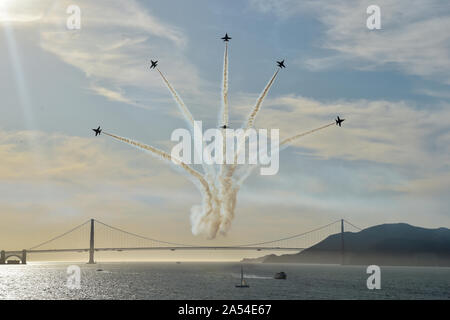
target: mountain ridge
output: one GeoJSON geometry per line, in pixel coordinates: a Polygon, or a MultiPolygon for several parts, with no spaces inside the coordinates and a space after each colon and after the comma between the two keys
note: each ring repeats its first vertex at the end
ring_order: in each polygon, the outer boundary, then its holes
{"type": "Polygon", "coordinates": [[[450,229],[443,227],[432,229],[414,226],[406,223],[387,223],[370,227],[355,233],[351,232],[344,232],[344,255],[341,254],[341,233],[331,235],[322,241],[296,254],[270,255],[254,259],[243,259],[242,262],[283,263],[308,263],[331,264],[341,264],[360,265],[374,264],[379,265],[424,266],[450,266],[450,229]]]}

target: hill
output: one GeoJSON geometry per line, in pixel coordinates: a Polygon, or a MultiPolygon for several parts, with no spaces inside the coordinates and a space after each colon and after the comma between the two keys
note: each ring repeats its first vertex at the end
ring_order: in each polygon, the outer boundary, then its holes
{"type": "MultiPolygon", "coordinates": [[[[426,266],[450,266],[450,230],[446,228],[428,229],[414,226],[404,223],[376,225],[356,233],[344,232],[344,239],[345,252],[344,257],[344,264],[361,265],[368,265],[372,264],[381,265],[426,266]]],[[[315,245],[296,254],[274,255],[265,256],[257,259],[244,259],[243,262],[284,263],[307,263],[330,264],[340,264],[342,260],[341,249],[341,234],[336,234],[328,237],[315,245]]]]}

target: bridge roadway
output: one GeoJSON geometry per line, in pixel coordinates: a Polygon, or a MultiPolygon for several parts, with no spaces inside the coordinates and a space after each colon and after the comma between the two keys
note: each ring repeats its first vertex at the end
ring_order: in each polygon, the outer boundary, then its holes
{"type": "MultiPolygon", "coordinates": [[[[168,250],[172,251],[181,250],[213,250],[268,251],[294,251],[299,252],[304,250],[309,245],[301,244],[303,247],[291,247],[269,246],[267,244],[273,244],[280,245],[283,241],[301,237],[324,229],[334,225],[340,222],[341,246],[342,263],[344,260],[344,222],[346,222],[361,232],[362,229],[355,226],[349,222],[343,219],[338,220],[310,231],[276,240],[256,243],[242,245],[226,246],[200,246],[174,243],[157,240],[135,234],[106,224],[95,219],[91,219],[70,230],[51,239],[30,248],[21,250],[0,251],[0,264],[7,264],[9,258],[14,257],[20,259],[22,264],[26,264],[28,254],[40,253],[77,252],[81,253],[85,252],[89,252],[89,260],[88,264],[95,264],[94,256],[94,252],[105,251],[115,252],[128,251],[161,250],[168,250]],[[95,223],[99,223],[108,228],[115,231],[132,236],[135,238],[142,239],[160,244],[158,246],[136,247],[95,247],[95,223]],[[90,222],[89,244],[89,248],[43,249],[38,249],[48,244],[67,235],[84,226],[90,222]]],[[[327,237],[331,234],[327,232],[327,237]]]]}
{"type": "MultiPolygon", "coordinates": [[[[245,250],[268,251],[272,250],[279,251],[300,251],[306,248],[296,248],[274,247],[267,247],[233,246],[173,246],[171,247],[145,247],[123,248],[94,248],[94,251],[126,251],[149,250],[169,250],[173,251],[180,250],[245,250]]],[[[80,248],[76,249],[50,249],[28,250],[25,251],[29,254],[32,253],[43,253],[66,252],[88,252],[91,248],[80,248]]],[[[5,255],[15,255],[22,254],[22,251],[5,251],[5,255]]]]}

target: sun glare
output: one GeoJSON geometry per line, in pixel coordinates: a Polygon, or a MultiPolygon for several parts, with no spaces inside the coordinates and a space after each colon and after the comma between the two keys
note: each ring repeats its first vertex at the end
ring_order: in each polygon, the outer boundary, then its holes
{"type": "Polygon", "coordinates": [[[36,13],[35,7],[30,5],[30,3],[24,3],[25,0],[19,0],[23,2],[20,2],[17,0],[0,0],[0,22],[29,22],[41,19],[42,15],[36,13]]]}
{"type": "Polygon", "coordinates": [[[9,19],[8,18],[8,9],[10,6],[12,2],[12,0],[1,0],[0,3],[0,21],[9,19]]]}
{"type": "Polygon", "coordinates": [[[16,2],[15,0],[0,0],[0,21],[6,21],[10,19],[9,11],[11,10],[13,5],[17,3],[16,2]]]}

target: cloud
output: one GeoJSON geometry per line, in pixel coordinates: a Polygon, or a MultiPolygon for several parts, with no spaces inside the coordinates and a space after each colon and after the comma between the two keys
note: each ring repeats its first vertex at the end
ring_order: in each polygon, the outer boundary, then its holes
{"type": "MultiPolygon", "coordinates": [[[[392,165],[416,170],[425,174],[441,170],[450,164],[450,145],[449,141],[450,121],[450,111],[448,103],[440,106],[420,106],[401,101],[396,102],[379,100],[375,101],[364,100],[324,102],[295,95],[286,95],[275,98],[267,99],[256,122],[256,127],[267,128],[279,128],[281,139],[312,129],[331,122],[338,115],[347,119],[342,129],[334,126],[322,131],[299,139],[294,146],[301,146],[304,153],[324,159],[330,159],[335,158],[350,161],[367,161],[392,165]]],[[[233,109],[236,113],[235,117],[247,115],[254,100],[242,99],[233,109]]]]}
{"type": "MultiPolygon", "coordinates": [[[[200,200],[200,196],[189,180],[173,172],[170,166],[141,151],[117,143],[102,136],[95,139],[32,131],[0,131],[0,207],[2,214],[2,223],[11,222],[18,226],[27,220],[27,226],[22,226],[22,230],[32,229],[38,225],[42,233],[56,225],[67,226],[68,219],[75,225],[91,217],[125,226],[132,230],[139,224],[135,221],[152,217],[155,223],[167,231],[173,227],[169,224],[162,226],[167,217],[174,214],[185,218],[186,235],[190,233],[187,207],[200,200]],[[173,203],[173,193],[176,192],[178,204],[173,203]],[[134,218],[129,222],[121,221],[130,216],[134,218]]],[[[0,233],[0,241],[9,243],[7,235],[13,236],[6,231],[0,233]]],[[[37,240],[24,235],[29,244],[37,240]]],[[[163,233],[159,238],[166,238],[163,233]]]]}
{"type": "Polygon", "coordinates": [[[407,0],[397,1],[380,0],[375,3],[381,8],[381,30],[367,30],[366,25],[367,16],[366,11],[368,6],[374,4],[373,1],[346,0],[328,1],[324,0],[314,1],[300,1],[286,0],[282,1],[262,0],[252,0],[252,6],[263,12],[273,12],[278,16],[286,19],[296,14],[304,13],[313,14],[325,26],[324,37],[318,42],[322,48],[332,50],[333,54],[320,57],[316,57],[297,62],[302,64],[313,70],[321,70],[345,64],[362,70],[373,70],[379,68],[396,68],[408,74],[416,75],[441,81],[450,84],[450,33],[443,31],[450,29],[450,7],[442,1],[434,0],[424,2],[419,0],[411,1],[407,0]]]}
{"type": "Polygon", "coordinates": [[[264,13],[271,13],[283,18],[288,18],[301,12],[311,6],[311,2],[307,1],[283,0],[249,0],[250,5],[260,11],[264,13]]]}
{"type": "MultiPolygon", "coordinates": [[[[118,226],[134,222],[133,231],[151,224],[161,226],[161,231],[178,228],[189,235],[187,208],[196,201],[198,194],[186,179],[172,173],[170,169],[148,155],[113,142],[37,132],[0,132],[0,172],[2,209],[20,225],[21,217],[50,221],[72,217],[77,224],[80,217],[105,217],[119,222],[118,226]],[[167,219],[187,218],[175,226],[168,226],[167,219]],[[174,190],[177,195],[180,204],[175,204],[172,197],[174,190]],[[148,219],[146,224],[138,225],[144,219],[148,219]],[[180,214],[171,218],[174,211],[180,214]]],[[[448,176],[442,173],[449,167],[449,105],[427,106],[400,101],[343,100],[327,102],[291,94],[267,99],[256,123],[257,127],[280,128],[282,138],[328,123],[338,114],[348,119],[342,128],[333,127],[302,139],[292,148],[298,155],[312,157],[318,160],[334,161],[351,165],[360,161],[379,164],[391,168],[387,172],[366,170],[362,175],[367,183],[367,189],[382,189],[414,196],[415,201],[425,195],[433,201],[435,196],[448,193],[448,176]],[[389,175],[396,170],[403,173],[401,183],[387,184],[380,174],[389,175]]],[[[145,68],[145,61],[156,55],[171,61],[171,65],[163,64],[170,78],[188,79],[179,83],[194,93],[201,84],[194,68],[185,61],[184,50],[187,45],[183,31],[154,17],[135,3],[129,8],[114,0],[94,2],[80,1],[84,22],[80,31],[72,32],[65,30],[65,15],[59,15],[67,2],[57,1],[40,20],[41,46],[67,63],[85,73],[90,80],[90,89],[110,100],[137,105],[130,89],[166,90],[157,75],[149,73],[145,68]],[[133,10],[140,11],[139,21],[135,23],[131,18],[133,10]],[[102,17],[115,17],[110,20],[102,17]]],[[[311,213],[311,225],[316,227],[315,211],[320,210],[324,221],[332,214],[343,214],[329,207],[336,202],[321,199],[323,206],[318,206],[318,199],[308,199],[295,181],[302,173],[301,169],[273,179],[257,178],[268,189],[251,193],[244,191],[239,200],[238,216],[245,220],[245,214],[258,214],[264,208],[268,214],[261,226],[269,225],[274,212],[281,211],[300,216],[306,203],[311,213]],[[297,189],[289,192],[285,190],[290,183],[297,189]],[[256,202],[261,202],[260,208],[255,209],[256,202]],[[245,199],[252,203],[245,208],[245,199]]],[[[398,57],[393,59],[388,45],[384,45],[386,53],[379,48],[359,48],[364,37],[356,37],[354,42],[348,25],[336,30],[330,26],[323,43],[323,48],[332,48],[337,54],[318,60],[307,60],[309,64],[320,68],[326,60],[328,69],[340,62],[359,61],[357,68],[371,68],[393,63],[400,68],[407,67],[408,52],[398,49],[398,57]],[[384,57],[376,64],[377,51],[384,57]]],[[[441,71],[429,67],[436,63],[426,58],[441,60],[445,72],[445,56],[416,49],[417,64],[410,71],[434,77],[441,71]]],[[[310,193],[323,194],[336,192],[335,186],[324,179],[305,177],[310,193]]],[[[233,98],[233,118],[246,116],[256,97],[233,98]]],[[[367,204],[357,199],[359,195],[349,194],[353,199],[352,211],[374,215],[379,208],[366,208],[367,204]]],[[[406,28],[399,27],[398,36],[383,30],[387,41],[408,39],[406,28]]],[[[287,1],[272,2],[278,9],[273,12],[281,15],[282,9],[291,14],[297,13],[287,1]]],[[[294,220],[277,219],[280,229],[294,220]]],[[[317,11],[315,6],[308,2],[300,9],[317,11]]],[[[442,41],[446,41],[446,34],[438,36],[437,54],[442,41]]],[[[267,227],[256,232],[273,232],[273,228],[267,227]]],[[[248,224],[236,224],[236,228],[246,229],[248,224]]],[[[345,182],[360,178],[355,174],[345,182]]],[[[161,237],[170,240],[180,235],[161,237]]],[[[350,15],[349,25],[357,19],[350,15]]],[[[338,10],[336,14],[341,18],[345,14],[338,10]]],[[[331,11],[325,8],[322,17],[331,11]]],[[[365,27],[365,15],[360,19],[365,27]]],[[[431,38],[430,43],[434,46],[436,39],[431,38]]]]}
{"type": "MultiPolygon", "coordinates": [[[[124,4],[120,1],[114,0],[99,0],[94,2],[87,0],[79,0],[76,4],[80,8],[82,25],[85,23],[87,28],[113,28],[120,27],[126,30],[133,30],[137,32],[141,32],[170,40],[179,46],[185,45],[186,41],[184,35],[180,30],[161,21],[152,15],[135,0],[131,0],[124,4]]],[[[38,2],[34,0],[22,0],[18,1],[10,0],[4,0],[7,4],[1,7],[3,16],[8,18],[8,21],[34,21],[40,18],[41,26],[49,25],[60,30],[65,30],[66,20],[69,16],[66,12],[68,7],[75,4],[70,0],[41,0],[38,2]]]]}
{"type": "Polygon", "coordinates": [[[201,81],[196,70],[185,58],[184,51],[187,44],[187,37],[180,28],[162,21],[135,0],[125,2],[117,0],[100,0],[96,1],[80,0],[76,4],[81,9],[81,30],[66,30],[66,20],[69,16],[65,9],[74,2],[68,0],[50,1],[45,0],[38,4],[33,4],[37,1],[24,0],[23,5],[16,4],[11,6],[9,14],[10,18],[18,18],[24,11],[31,16],[40,16],[39,20],[23,25],[29,27],[37,27],[40,35],[40,46],[66,63],[82,71],[89,80],[92,91],[112,100],[137,106],[135,95],[158,91],[166,93],[166,89],[158,75],[149,71],[148,66],[150,58],[159,59],[163,69],[170,79],[190,79],[176,84],[179,90],[187,89],[191,92],[200,92],[201,81]]]}
{"type": "MultiPolygon", "coordinates": [[[[29,232],[17,242],[24,248],[38,240],[46,240],[47,235],[79,223],[91,217],[135,232],[170,241],[199,242],[190,235],[186,210],[199,196],[188,180],[173,173],[169,167],[144,153],[103,138],[94,139],[25,131],[0,131],[0,199],[4,222],[18,226],[24,221],[31,221],[26,226],[3,233],[0,237],[8,244],[15,232],[29,232]],[[172,201],[174,192],[177,196],[177,202],[172,201]]],[[[448,166],[450,138],[444,108],[431,118],[428,111],[410,110],[403,103],[359,101],[355,102],[324,103],[297,96],[285,96],[268,100],[257,122],[257,127],[275,127],[275,123],[281,124],[281,134],[290,135],[329,121],[330,115],[339,112],[348,118],[345,128],[333,128],[316,136],[306,137],[296,145],[304,147],[318,159],[339,158],[349,161],[360,159],[393,163],[397,166],[427,167],[432,157],[436,165],[422,176],[414,176],[400,184],[381,186],[407,195],[399,208],[387,203],[383,205],[387,212],[379,213],[380,208],[367,208],[367,202],[346,202],[345,216],[364,224],[394,221],[388,216],[395,214],[396,219],[423,224],[430,224],[420,213],[424,205],[419,203],[412,210],[404,210],[411,205],[410,194],[417,201],[426,195],[436,205],[435,196],[448,193],[448,176],[437,174],[441,166],[448,166]],[[437,149],[422,159],[427,136],[433,139],[437,149]],[[419,129],[408,142],[408,132],[414,131],[407,121],[414,121],[419,129]],[[410,158],[391,157],[399,152],[403,148],[410,158]],[[348,140],[350,135],[357,135],[354,139],[348,140]],[[382,151],[369,151],[372,147],[382,151]]],[[[240,233],[250,216],[261,215],[260,226],[247,237],[258,238],[260,234],[273,233],[273,228],[261,222],[273,220],[274,209],[283,213],[277,219],[277,225],[285,230],[276,234],[295,233],[294,227],[284,228],[298,222],[300,227],[315,226],[343,215],[342,202],[324,201],[333,186],[329,181],[307,179],[305,183],[313,185],[312,193],[323,194],[320,202],[297,187],[292,191],[290,178],[297,179],[302,172],[301,168],[288,176],[276,176],[269,180],[265,177],[258,178],[267,188],[246,188],[238,201],[238,221],[227,239],[220,240],[221,244],[246,242],[240,233]]],[[[370,182],[374,177],[369,170],[365,178],[370,182]]],[[[436,215],[437,210],[430,206],[430,215],[436,215]]],[[[243,103],[237,110],[240,114],[244,109],[243,103]]],[[[419,169],[420,174],[428,171],[419,169]]]]}
{"type": "MultiPolygon", "coordinates": [[[[51,134],[37,131],[0,131],[0,180],[4,183],[11,183],[16,182],[37,184],[46,182],[65,185],[76,188],[86,188],[93,191],[97,183],[102,184],[106,178],[109,182],[109,186],[120,186],[124,184],[130,187],[142,188],[148,184],[157,184],[163,191],[166,187],[170,189],[178,185],[182,187],[190,182],[174,173],[171,179],[171,169],[164,163],[155,160],[147,154],[102,138],[98,139],[75,137],[55,133],[51,134]]],[[[98,189],[97,194],[101,193],[103,189],[98,189]]]]}
{"type": "Polygon", "coordinates": [[[417,197],[430,196],[436,196],[447,197],[448,193],[450,189],[450,176],[447,172],[443,172],[442,174],[431,177],[419,178],[400,185],[392,190],[406,193],[417,197]]]}
{"type": "Polygon", "coordinates": [[[435,90],[431,89],[422,88],[415,91],[419,94],[421,94],[426,95],[437,98],[442,99],[450,99],[450,92],[448,91],[435,90]]]}
{"type": "Polygon", "coordinates": [[[118,89],[121,91],[115,91],[110,89],[95,85],[92,85],[90,89],[97,94],[106,97],[108,100],[113,101],[120,102],[144,108],[146,108],[147,107],[143,105],[124,96],[122,90],[118,89]]]}
{"type": "Polygon", "coordinates": [[[28,0],[14,1],[16,0],[2,0],[0,3],[0,22],[9,23],[24,23],[33,22],[42,19],[45,8],[49,4],[50,0],[44,0],[38,3],[36,1],[28,0]]]}
{"type": "MultiPolygon", "coordinates": [[[[187,209],[191,204],[198,202],[197,193],[188,180],[172,172],[166,164],[159,162],[147,154],[101,137],[96,139],[27,131],[6,131],[0,130],[0,212],[2,212],[2,225],[11,225],[9,229],[0,231],[0,240],[4,245],[3,249],[27,248],[71,228],[92,217],[123,229],[164,240],[191,243],[201,243],[202,239],[191,236],[187,209]]],[[[226,239],[218,239],[215,244],[224,244],[248,242],[248,233],[235,232],[226,239]]],[[[240,211],[244,214],[255,214],[252,206],[244,206],[240,211]]],[[[257,235],[267,233],[262,231],[270,225],[266,223],[254,233],[257,235]]],[[[279,218],[277,222],[280,226],[289,219],[279,218]]],[[[241,230],[246,224],[242,225],[236,230],[241,230]]],[[[271,220],[268,215],[263,221],[271,220]]],[[[288,228],[285,232],[294,232],[288,228]]],[[[244,223],[248,219],[243,217],[244,223]]]]}
{"type": "Polygon", "coordinates": [[[82,1],[78,3],[82,13],[82,25],[80,31],[69,31],[62,27],[67,17],[59,14],[62,9],[70,3],[62,0],[43,20],[43,27],[41,33],[41,46],[46,50],[60,57],[63,61],[80,69],[90,78],[112,83],[119,86],[131,86],[140,88],[161,87],[161,83],[159,77],[151,77],[147,65],[150,58],[163,56],[174,62],[169,66],[168,71],[176,71],[177,75],[184,76],[190,76],[193,81],[191,85],[195,86],[195,71],[184,61],[182,52],[186,42],[186,36],[176,27],[163,23],[134,1],[127,1],[126,4],[120,1],[82,1]]]}
{"type": "MultiPolygon", "coordinates": [[[[391,216],[404,221],[418,221],[421,225],[427,220],[422,218],[424,208],[428,205],[427,215],[441,216],[446,222],[448,201],[442,196],[450,191],[450,178],[447,173],[450,166],[450,104],[431,105],[402,101],[374,100],[351,100],[323,101],[291,94],[267,98],[256,121],[256,128],[279,128],[281,139],[331,123],[338,114],[346,120],[342,129],[334,125],[320,132],[301,138],[288,149],[280,154],[280,174],[273,177],[253,177],[249,182],[249,188],[241,193],[240,204],[248,201],[274,207],[287,205],[313,208],[331,212],[344,207],[346,211],[335,214],[350,214],[364,221],[378,210],[377,216],[380,221],[393,221],[391,216]]],[[[232,119],[234,123],[244,122],[257,96],[242,95],[234,100],[232,119]]]]}

